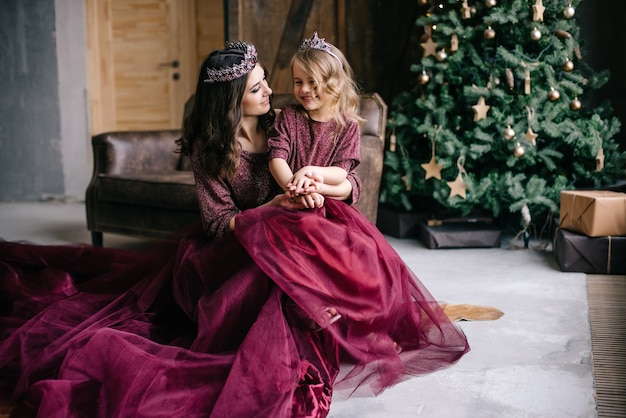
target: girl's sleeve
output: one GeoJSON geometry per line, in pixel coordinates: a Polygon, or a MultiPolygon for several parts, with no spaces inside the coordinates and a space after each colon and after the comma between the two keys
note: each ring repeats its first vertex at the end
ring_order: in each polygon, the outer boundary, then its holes
{"type": "Polygon", "coordinates": [[[354,122],[349,122],[349,123],[341,137],[339,139],[339,144],[332,165],[338,167],[342,168],[349,173],[355,169],[360,163],[360,127],[358,123],[354,122]]]}
{"type": "Polygon", "coordinates": [[[356,172],[353,170],[347,174],[347,179],[352,186],[352,190],[351,195],[344,201],[350,205],[354,205],[358,203],[360,199],[362,185],[361,181],[356,172]]]}
{"type": "Polygon", "coordinates": [[[350,122],[339,139],[339,144],[332,162],[332,166],[340,167],[347,171],[347,179],[350,183],[352,187],[351,195],[343,202],[352,205],[357,204],[360,198],[362,186],[361,181],[354,169],[360,164],[360,125],[356,122],[350,122]]]}
{"type": "Polygon", "coordinates": [[[291,137],[290,132],[289,123],[287,115],[291,113],[289,108],[285,107],[277,116],[272,130],[268,138],[268,159],[279,158],[289,161],[289,156],[291,151],[290,138],[291,137]]]}

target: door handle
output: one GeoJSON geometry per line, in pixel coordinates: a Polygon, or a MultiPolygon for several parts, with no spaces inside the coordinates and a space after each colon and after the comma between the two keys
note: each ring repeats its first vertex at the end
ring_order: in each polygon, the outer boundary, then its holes
{"type": "Polygon", "coordinates": [[[170,66],[173,68],[178,68],[180,64],[178,60],[174,60],[170,62],[164,62],[159,64],[159,66],[170,66]]]}

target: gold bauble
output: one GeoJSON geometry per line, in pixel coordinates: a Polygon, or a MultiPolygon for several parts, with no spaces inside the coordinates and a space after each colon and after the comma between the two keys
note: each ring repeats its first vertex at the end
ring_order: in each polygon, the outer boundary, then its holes
{"type": "Polygon", "coordinates": [[[564,16],[569,19],[573,18],[575,14],[575,8],[570,5],[566,7],[563,12],[564,16]]]}
{"type": "Polygon", "coordinates": [[[574,111],[577,111],[581,109],[582,105],[582,104],[578,98],[574,98],[570,103],[570,109],[574,111]]]}
{"type": "Polygon", "coordinates": [[[447,58],[447,54],[445,50],[446,49],[442,49],[438,51],[437,51],[435,55],[437,60],[439,61],[443,61],[447,58]]]}
{"type": "Polygon", "coordinates": [[[551,88],[548,94],[548,96],[549,100],[554,102],[555,101],[559,100],[560,96],[560,95],[559,91],[553,88],[551,88]]]}
{"type": "Polygon", "coordinates": [[[422,72],[418,77],[418,79],[419,83],[423,85],[429,82],[430,78],[428,74],[426,72],[422,72]]]}
{"type": "Polygon", "coordinates": [[[497,4],[497,0],[485,0],[485,6],[489,8],[495,7],[497,4]]]}
{"type": "Polygon", "coordinates": [[[562,68],[563,70],[567,72],[571,72],[574,68],[574,63],[569,59],[568,59],[563,63],[562,68]]]}
{"type": "Polygon", "coordinates": [[[524,155],[525,151],[524,147],[519,143],[517,143],[513,150],[513,153],[516,158],[520,158],[524,155]]]}
{"type": "Polygon", "coordinates": [[[429,4],[429,0],[418,0],[418,5],[423,6],[427,5],[429,4]]]}
{"type": "Polygon", "coordinates": [[[495,38],[496,34],[495,30],[492,29],[490,25],[484,32],[484,39],[491,40],[495,38]]]}
{"type": "Polygon", "coordinates": [[[536,28],[535,28],[531,31],[530,36],[533,41],[538,41],[540,40],[542,36],[541,31],[536,28]]]}
{"type": "Polygon", "coordinates": [[[509,124],[505,130],[504,128],[503,135],[505,139],[510,140],[514,138],[516,133],[515,134],[514,128],[513,130],[509,124]]]}

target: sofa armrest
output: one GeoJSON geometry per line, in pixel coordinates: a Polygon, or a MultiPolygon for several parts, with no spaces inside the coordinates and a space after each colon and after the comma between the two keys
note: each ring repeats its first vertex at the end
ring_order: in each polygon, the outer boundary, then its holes
{"type": "Polygon", "coordinates": [[[176,141],[182,134],[181,130],[159,130],[157,131],[130,131],[108,132],[93,136],[92,141],[94,164],[92,177],[86,191],[86,209],[87,225],[92,234],[94,245],[102,245],[102,231],[97,222],[98,198],[101,175],[133,175],[175,172],[182,157],[176,151],[176,141]]]}
{"type": "Polygon", "coordinates": [[[356,168],[356,172],[362,180],[363,188],[359,201],[356,206],[374,225],[377,219],[379,193],[382,176],[383,166],[384,144],[386,132],[387,112],[387,106],[379,94],[374,93],[361,94],[360,115],[365,120],[361,128],[361,164],[356,168]]]}
{"type": "Polygon", "coordinates": [[[142,173],[146,174],[176,171],[180,158],[180,154],[176,153],[176,140],[181,137],[181,130],[157,130],[155,131],[124,131],[103,133],[92,137],[92,145],[94,161],[94,177],[100,174],[108,174],[121,175],[142,173]]]}

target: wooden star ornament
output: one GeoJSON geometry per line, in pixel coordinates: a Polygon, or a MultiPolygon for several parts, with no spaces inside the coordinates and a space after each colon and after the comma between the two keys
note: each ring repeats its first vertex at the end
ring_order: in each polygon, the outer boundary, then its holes
{"type": "Polygon", "coordinates": [[[450,197],[457,195],[465,199],[466,197],[467,186],[463,180],[461,171],[453,182],[447,182],[447,184],[450,188],[450,197]]]}
{"type": "Polygon", "coordinates": [[[536,146],[536,139],[538,136],[539,135],[533,132],[531,127],[529,126],[527,131],[525,135],[525,139],[527,140],[535,146],[536,146]]]}
{"type": "Polygon", "coordinates": [[[420,164],[421,166],[426,172],[425,176],[425,180],[433,177],[440,180],[442,179],[441,174],[443,167],[442,165],[437,164],[435,157],[432,157],[429,163],[420,164]]]}
{"type": "Polygon", "coordinates": [[[462,17],[463,19],[467,19],[471,18],[471,10],[467,2],[467,0],[464,0],[462,4],[462,17]]]}
{"type": "Polygon", "coordinates": [[[430,37],[426,40],[427,41],[420,44],[423,49],[423,57],[426,57],[430,55],[435,55],[436,51],[438,47],[437,43],[433,41],[431,37],[430,37]]]}
{"type": "Polygon", "coordinates": [[[604,163],[605,157],[604,153],[603,148],[600,148],[596,157],[596,170],[594,171],[598,172],[602,171],[604,168],[604,163]]]}
{"type": "Polygon", "coordinates": [[[542,2],[542,0],[536,0],[536,4],[532,7],[533,9],[533,20],[536,21],[543,22],[544,17],[543,16],[545,11],[545,7],[542,2]]]}
{"type": "Polygon", "coordinates": [[[486,104],[485,100],[483,96],[481,96],[478,101],[476,105],[472,106],[474,113],[474,121],[477,121],[483,119],[487,117],[487,113],[489,110],[490,106],[486,104]]]}

